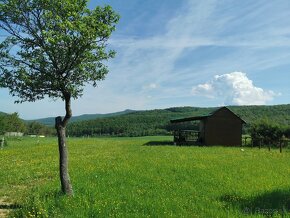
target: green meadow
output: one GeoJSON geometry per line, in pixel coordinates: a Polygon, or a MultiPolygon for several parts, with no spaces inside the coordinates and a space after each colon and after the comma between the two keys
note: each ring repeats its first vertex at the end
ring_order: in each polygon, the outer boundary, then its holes
{"type": "MultiPolygon", "coordinates": [[[[68,138],[69,156],[69,168],[74,190],[74,197],[65,197],[59,192],[60,188],[58,172],[58,151],[56,138],[32,138],[8,139],[8,146],[0,151],[0,199],[10,202],[10,217],[241,217],[245,216],[252,217],[290,217],[290,150],[284,149],[282,155],[277,148],[270,151],[264,148],[219,147],[171,146],[172,137],[140,137],[136,138],[68,138]]],[[[0,209],[6,208],[0,202],[0,209]]]]}

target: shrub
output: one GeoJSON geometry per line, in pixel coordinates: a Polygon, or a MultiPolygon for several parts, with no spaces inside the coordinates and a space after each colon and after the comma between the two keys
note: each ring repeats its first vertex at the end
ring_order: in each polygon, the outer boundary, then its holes
{"type": "Polygon", "coordinates": [[[261,120],[254,123],[253,123],[250,129],[250,134],[252,139],[253,145],[258,145],[261,143],[267,145],[271,145],[276,144],[278,145],[282,137],[284,132],[282,127],[279,126],[270,122],[267,120],[261,120]]]}

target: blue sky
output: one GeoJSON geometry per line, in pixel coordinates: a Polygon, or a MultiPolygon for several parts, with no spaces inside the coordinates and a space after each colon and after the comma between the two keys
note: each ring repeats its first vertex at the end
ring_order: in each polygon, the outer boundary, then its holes
{"type": "MultiPolygon", "coordinates": [[[[286,0],[267,1],[237,0],[121,0],[90,1],[89,8],[99,5],[109,4],[121,15],[121,19],[109,42],[110,48],[117,50],[117,56],[107,63],[110,71],[105,81],[98,82],[98,88],[86,87],[83,97],[73,102],[73,111],[74,115],[93,113],[106,113],[129,109],[139,110],[183,106],[193,106],[206,107],[228,105],[286,104],[290,102],[290,1],[286,0]]],[[[22,118],[30,119],[64,114],[64,107],[62,102],[48,99],[33,103],[13,104],[15,99],[9,96],[7,90],[1,89],[0,94],[0,111],[9,112],[18,112],[22,118]]]]}

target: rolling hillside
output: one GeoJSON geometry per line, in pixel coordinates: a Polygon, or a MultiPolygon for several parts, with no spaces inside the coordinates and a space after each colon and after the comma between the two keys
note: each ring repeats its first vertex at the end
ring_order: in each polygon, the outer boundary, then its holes
{"type": "MultiPolygon", "coordinates": [[[[217,108],[184,107],[173,107],[173,108],[142,111],[127,110],[115,113],[103,114],[87,114],[73,117],[67,129],[70,136],[105,135],[128,136],[162,135],[171,134],[169,133],[177,127],[170,124],[170,120],[173,119],[194,116],[206,115],[217,108]]],[[[229,106],[229,108],[247,122],[247,124],[244,129],[246,134],[251,123],[261,119],[267,119],[272,122],[281,126],[285,126],[289,128],[290,124],[290,104],[285,105],[265,106],[229,106]]],[[[41,119],[26,121],[28,124],[32,121],[36,121],[51,127],[54,125],[54,117],[41,119]]],[[[198,123],[192,123],[182,126],[186,129],[198,129],[198,123]]],[[[0,115],[6,113],[0,112],[0,115]]]]}
{"type": "MultiPolygon", "coordinates": [[[[96,135],[107,135],[130,136],[159,135],[169,134],[169,132],[175,128],[168,122],[172,119],[193,116],[206,115],[217,108],[182,107],[174,107],[176,108],[161,109],[142,111],[136,111],[116,116],[105,117],[84,121],[74,122],[68,125],[68,133],[73,136],[96,135]]],[[[249,124],[245,126],[245,132],[251,123],[261,119],[267,119],[272,122],[284,126],[290,126],[290,105],[277,105],[275,106],[229,106],[230,109],[237,114],[249,124]]],[[[197,128],[197,123],[188,125],[186,128],[197,128]]]]}
{"type": "MultiPolygon", "coordinates": [[[[104,114],[85,114],[78,116],[74,116],[71,118],[71,122],[81,121],[90,120],[98,118],[112,117],[115,116],[127,114],[135,111],[131,110],[127,109],[129,110],[126,110],[119,112],[104,114]]],[[[35,121],[43,124],[49,126],[53,126],[55,123],[55,117],[47,117],[49,118],[44,118],[33,120],[28,120],[28,122],[31,121],[35,121]]]]}

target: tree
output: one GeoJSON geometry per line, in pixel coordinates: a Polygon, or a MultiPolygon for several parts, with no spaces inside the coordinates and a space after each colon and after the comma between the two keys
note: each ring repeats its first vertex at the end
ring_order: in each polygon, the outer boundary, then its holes
{"type": "Polygon", "coordinates": [[[108,71],[107,66],[102,62],[114,57],[115,52],[107,49],[107,41],[114,30],[119,17],[110,6],[100,7],[99,6],[92,10],[87,8],[87,0],[0,0],[0,26],[8,35],[5,40],[0,43],[0,86],[9,89],[11,95],[18,97],[17,104],[26,101],[31,101],[31,102],[49,97],[55,99],[61,98],[64,102],[65,106],[65,117],[56,117],[55,127],[57,132],[60,158],[60,172],[61,188],[64,193],[71,196],[73,192],[68,172],[68,159],[65,130],[68,123],[72,115],[71,100],[79,98],[83,94],[83,89],[86,84],[91,84],[95,87],[98,81],[104,79],[108,71]]]}
{"type": "Polygon", "coordinates": [[[6,124],[5,125],[5,131],[8,132],[25,132],[26,130],[26,126],[23,120],[20,119],[18,113],[14,113],[6,115],[4,120],[6,124]]]}
{"type": "Polygon", "coordinates": [[[26,130],[26,126],[23,120],[20,119],[18,113],[13,113],[11,114],[0,114],[0,135],[5,133],[6,132],[25,132],[26,130]]]}
{"type": "Polygon", "coordinates": [[[275,143],[278,145],[283,135],[283,128],[282,128],[276,124],[275,124],[267,119],[261,119],[263,120],[259,120],[251,125],[250,132],[253,144],[255,145],[263,143],[267,145],[273,144],[275,143]]]}
{"type": "Polygon", "coordinates": [[[49,127],[45,125],[35,121],[27,123],[27,128],[26,133],[32,135],[53,135],[53,128],[51,127],[49,127]]]}

